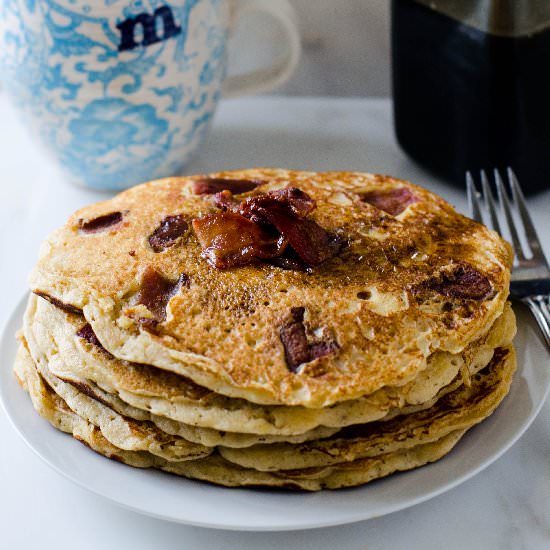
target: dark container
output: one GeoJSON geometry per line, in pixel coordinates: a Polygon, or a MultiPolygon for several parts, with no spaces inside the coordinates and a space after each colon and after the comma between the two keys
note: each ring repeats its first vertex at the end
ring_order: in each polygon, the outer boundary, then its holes
{"type": "Polygon", "coordinates": [[[397,140],[402,148],[420,164],[457,185],[464,186],[464,172],[512,166],[527,194],[550,189],[550,0],[515,1],[475,0],[392,0],[392,48],[394,117],[397,140]]]}

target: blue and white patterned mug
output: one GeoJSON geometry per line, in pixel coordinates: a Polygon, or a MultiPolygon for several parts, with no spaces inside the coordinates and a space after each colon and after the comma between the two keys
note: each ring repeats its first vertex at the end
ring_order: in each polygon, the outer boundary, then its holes
{"type": "Polygon", "coordinates": [[[0,0],[0,77],[3,91],[8,93],[22,112],[31,129],[54,154],[71,181],[98,189],[121,189],[145,180],[178,174],[200,145],[208,129],[222,90],[229,95],[262,91],[282,82],[293,70],[299,57],[300,43],[293,10],[286,0],[0,0]],[[269,67],[225,79],[227,62],[226,45],[231,26],[242,14],[261,10],[271,16],[285,34],[286,57],[269,67]]]}

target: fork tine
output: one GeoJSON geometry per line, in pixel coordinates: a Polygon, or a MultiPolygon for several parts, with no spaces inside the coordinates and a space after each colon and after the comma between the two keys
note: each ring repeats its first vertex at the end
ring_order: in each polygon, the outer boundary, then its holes
{"type": "Polygon", "coordinates": [[[524,260],[526,259],[523,252],[521,243],[518,235],[513,217],[511,205],[509,197],[498,169],[494,169],[494,174],[498,197],[501,207],[504,212],[516,257],[520,260],[524,260]]]}
{"type": "Polygon", "coordinates": [[[538,260],[542,259],[545,260],[541,245],[533,223],[527,209],[524,196],[518,180],[514,172],[510,166],[507,170],[508,177],[512,191],[512,197],[522,221],[529,246],[533,254],[533,258],[538,260]]]}
{"type": "Polygon", "coordinates": [[[478,193],[471,173],[468,170],[466,173],[466,181],[469,210],[474,220],[480,223],[483,223],[483,220],[480,208],[478,193]]]}
{"type": "Polygon", "coordinates": [[[544,298],[541,296],[530,296],[522,300],[529,308],[538,323],[548,347],[550,348],[550,315],[548,312],[548,305],[544,302],[544,298]]]}
{"type": "Polygon", "coordinates": [[[500,234],[502,234],[495,205],[493,193],[490,187],[488,178],[484,170],[482,170],[481,173],[482,189],[485,201],[485,205],[489,212],[492,226],[493,229],[500,234]]]}

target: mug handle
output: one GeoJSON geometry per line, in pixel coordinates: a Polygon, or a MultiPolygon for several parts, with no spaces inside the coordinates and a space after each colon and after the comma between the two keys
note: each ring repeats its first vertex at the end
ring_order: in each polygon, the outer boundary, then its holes
{"type": "Polygon", "coordinates": [[[224,97],[233,97],[250,94],[254,94],[266,91],[286,81],[294,70],[298,62],[301,51],[300,36],[296,21],[296,14],[288,0],[232,0],[232,24],[246,14],[262,12],[270,16],[282,29],[286,36],[285,43],[288,49],[287,54],[282,61],[274,63],[270,66],[257,69],[246,73],[228,76],[224,83],[222,91],[224,97]]]}

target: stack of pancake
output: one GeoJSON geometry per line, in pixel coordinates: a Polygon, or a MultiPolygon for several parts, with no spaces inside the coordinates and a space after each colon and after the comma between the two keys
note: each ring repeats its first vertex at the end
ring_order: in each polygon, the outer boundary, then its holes
{"type": "Polygon", "coordinates": [[[34,272],[14,371],[40,416],[101,454],[136,467],[151,468],[227,486],[268,486],[314,490],[352,486],[437,460],[449,452],[467,430],[491,414],[509,391],[515,364],[514,349],[515,318],[507,300],[512,258],[510,248],[497,234],[458,213],[441,198],[413,184],[390,177],[358,173],[317,173],[267,169],[257,169],[152,181],[77,212],[44,243],[34,272]]]}

